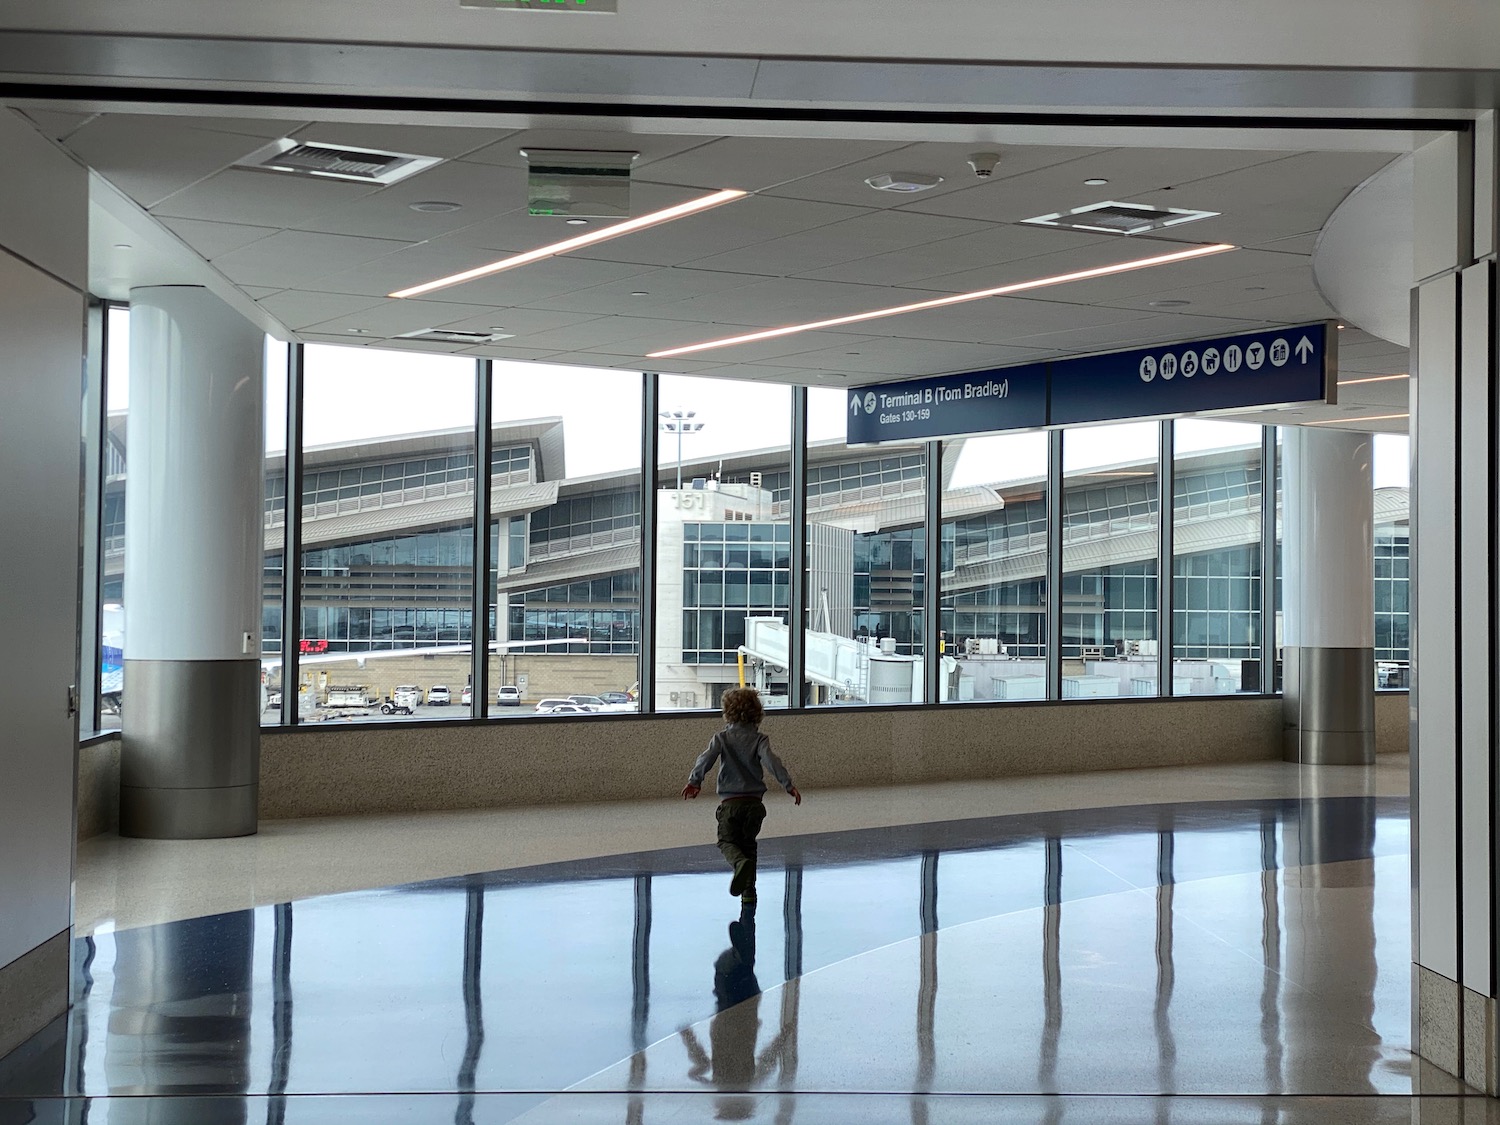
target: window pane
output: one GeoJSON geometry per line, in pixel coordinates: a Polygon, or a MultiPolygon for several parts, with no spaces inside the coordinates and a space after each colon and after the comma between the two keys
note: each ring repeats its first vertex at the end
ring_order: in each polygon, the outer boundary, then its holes
{"type": "Polygon", "coordinates": [[[770,549],[789,517],[790,431],[791,390],[788,386],[662,375],[660,385],[660,454],[657,480],[659,508],[657,614],[659,622],[656,674],[657,710],[718,709],[725,691],[740,684],[742,649],[746,684],[759,688],[768,706],[786,705],[786,610],[773,604],[776,579],[788,576],[787,554],[770,549]],[[683,622],[680,633],[667,624],[680,616],[683,622]]]}
{"type": "Polygon", "coordinates": [[[1064,480],[1062,624],[1063,697],[1157,695],[1157,650],[1160,637],[1155,613],[1158,551],[1159,425],[1153,422],[1069,429],[1064,435],[1064,480]]]}
{"type": "Polygon", "coordinates": [[[1374,438],[1374,518],[1376,661],[1377,688],[1402,690],[1410,685],[1411,652],[1409,646],[1409,565],[1410,553],[1409,490],[1410,450],[1407,435],[1377,434],[1374,438]]]}
{"type": "Polygon", "coordinates": [[[268,336],[265,347],[265,457],[263,473],[265,485],[262,647],[263,667],[262,722],[265,726],[280,723],[282,622],[284,566],[283,539],[286,514],[285,441],[287,414],[287,369],[289,346],[268,336]]]}
{"type": "Polygon", "coordinates": [[[120,729],[123,700],[123,656],[125,621],[124,601],[126,450],[129,395],[129,308],[113,306],[107,309],[107,347],[104,372],[107,418],[103,439],[104,477],[101,524],[101,579],[102,587],[99,679],[99,729],[120,729]]]}
{"type": "Polygon", "coordinates": [[[1186,419],[1175,423],[1174,568],[1176,599],[1173,609],[1173,695],[1220,694],[1260,690],[1261,630],[1260,604],[1261,426],[1199,419],[1186,419]]]}
{"type": "Polygon", "coordinates": [[[297,705],[303,721],[405,717],[389,708],[408,708],[417,719],[462,716],[462,692],[469,679],[474,551],[469,499],[473,498],[474,360],[466,358],[308,344],[305,353],[304,459],[301,668],[297,705]],[[466,467],[448,471],[450,456],[466,467]]]}
{"type": "Polygon", "coordinates": [[[1047,435],[1043,432],[972,438],[961,445],[954,472],[944,496],[942,546],[942,603],[945,652],[955,665],[948,674],[944,701],[1038,699],[1046,698],[1047,435]]]}
{"type": "Polygon", "coordinates": [[[804,698],[809,705],[856,703],[895,704],[923,701],[923,606],[926,572],[925,523],[925,446],[915,445],[863,449],[847,447],[847,396],[841,389],[809,389],[808,514],[808,609],[804,698]]]}
{"type": "Polygon", "coordinates": [[[495,518],[523,528],[524,551],[493,559],[489,587],[498,625],[489,672],[491,691],[487,712],[496,718],[535,713],[540,700],[563,700],[572,695],[593,697],[577,705],[619,711],[638,709],[640,585],[640,451],[641,377],[636,373],[496,362],[491,437],[496,451],[492,506],[495,518]],[[538,509],[537,489],[556,497],[538,509]],[[502,463],[499,450],[511,450],[502,463]]]}

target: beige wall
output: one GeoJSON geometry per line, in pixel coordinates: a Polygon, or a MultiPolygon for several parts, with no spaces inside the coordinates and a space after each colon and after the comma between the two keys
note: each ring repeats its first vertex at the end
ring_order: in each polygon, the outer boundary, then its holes
{"type": "MultiPolygon", "coordinates": [[[[722,721],[715,715],[516,721],[482,725],[356,725],[263,734],[261,812],[267,819],[660,797],[678,791],[693,760],[722,721]]],[[[768,716],[765,728],[801,786],[816,789],[1185,764],[1210,764],[1275,758],[1281,743],[1280,699],[1214,699],[867,710],[844,709],[768,716]]]]}
{"type": "MultiPolygon", "coordinates": [[[[261,815],[267,819],[660,797],[677,791],[693,759],[720,722],[715,716],[699,715],[591,720],[511,720],[495,724],[345,725],[263,732],[261,815]]],[[[870,711],[844,710],[796,715],[771,713],[765,727],[801,786],[822,788],[1275,759],[1280,745],[1280,700],[1231,698],[870,711]]],[[[118,740],[108,740],[81,749],[78,818],[80,839],[114,829],[118,796],[118,740]]],[[[1408,695],[1383,692],[1376,697],[1377,752],[1406,752],[1408,695]]]]}

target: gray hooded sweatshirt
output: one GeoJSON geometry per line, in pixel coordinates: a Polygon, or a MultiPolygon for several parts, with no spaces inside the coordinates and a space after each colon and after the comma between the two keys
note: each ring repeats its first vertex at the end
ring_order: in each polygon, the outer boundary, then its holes
{"type": "Polygon", "coordinates": [[[707,748],[697,759],[688,778],[689,784],[701,789],[707,771],[716,761],[720,762],[717,780],[717,793],[721,799],[763,795],[767,789],[763,776],[763,767],[768,767],[779,784],[789,792],[793,787],[793,782],[785,766],[772,750],[769,738],[754,725],[739,723],[728,725],[713,736],[707,748]]]}

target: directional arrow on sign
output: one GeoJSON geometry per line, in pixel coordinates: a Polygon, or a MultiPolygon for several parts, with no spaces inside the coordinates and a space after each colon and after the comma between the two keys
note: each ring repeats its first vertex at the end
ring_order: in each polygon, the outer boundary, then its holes
{"type": "Polygon", "coordinates": [[[1300,362],[1306,363],[1309,357],[1314,350],[1314,346],[1305,335],[1303,336],[1295,347],[1296,352],[1300,362]]]}
{"type": "Polygon", "coordinates": [[[850,405],[851,413],[858,415],[860,407],[860,400],[858,396],[851,397],[850,405]]]}

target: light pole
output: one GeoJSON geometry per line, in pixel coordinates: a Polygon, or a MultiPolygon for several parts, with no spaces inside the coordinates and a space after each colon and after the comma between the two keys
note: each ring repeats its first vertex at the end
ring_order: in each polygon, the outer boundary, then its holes
{"type": "Polygon", "coordinates": [[[704,429],[704,422],[692,421],[696,416],[696,411],[661,411],[659,417],[664,420],[659,423],[659,429],[663,432],[675,434],[677,439],[677,478],[676,487],[680,492],[682,485],[682,438],[685,433],[696,433],[704,429]]]}

